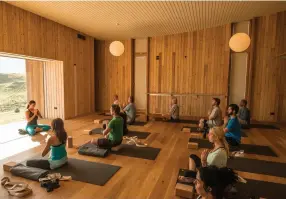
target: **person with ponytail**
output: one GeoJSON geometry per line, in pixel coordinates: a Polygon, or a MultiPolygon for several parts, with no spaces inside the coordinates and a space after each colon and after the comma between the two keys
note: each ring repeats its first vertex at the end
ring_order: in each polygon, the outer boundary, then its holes
{"type": "Polygon", "coordinates": [[[210,150],[205,149],[202,153],[200,158],[197,156],[193,154],[190,155],[189,160],[189,170],[196,171],[196,169],[200,167],[204,167],[213,165],[219,167],[225,167],[227,163],[227,161],[229,154],[229,148],[227,143],[225,139],[224,132],[222,127],[214,127],[209,130],[208,138],[211,143],[213,143],[214,148],[210,150]]]}
{"type": "Polygon", "coordinates": [[[228,192],[229,191],[227,188],[232,186],[238,182],[238,176],[232,169],[224,167],[220,168],[219,168],[215,166],[210,166],[208,167],[201,167],[197,173],[196,179],[194,182],[196,191],[199,196],[197,199],[220,199],[227,198],[228,192]]]}
{"type": "Polygon", "coordinates": [[[47,170],[54,169],[58,168],[62,166],[66,163],[68,158],[67,157],[66,146],[67,134],[64,128],[64,123],[62,119],[58,118],[53,120],[51,126],[52,126],[53,134],[48,140],[45,148],[42,153],[42,157],[46,156],[50,151],[50,155],[48,160],[41,159],[37,160],[28,160],[26,164],[26,166],[39,168],[47,170]]]}
{"type": "MultiPolygon", "coordinates": [[[[35,108],[36,104],[37,103],[33,100],[32,100],[28,103],[27,107],[27,111],[25,112],[25,116],[27,121],[26,130],[27,133],[32,136],[36,134],[38,132],[47,131],[51,129],[52,128],[48,125],[46,125],[38,124],[38,117],[43,118],[39,110],[35,108]]],[[[24,133],[19,130],[19,133],[24,133]]]]}

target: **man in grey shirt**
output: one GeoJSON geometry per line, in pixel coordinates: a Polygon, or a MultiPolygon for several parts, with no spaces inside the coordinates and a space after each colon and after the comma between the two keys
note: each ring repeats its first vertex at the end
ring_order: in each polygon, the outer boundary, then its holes
{"type": "Polygon", "coordinates": [[[244,100],[241,100],[240,104],[240,108],[238,112],[237,116],[241,125],[249,125],[250,123],[250,112],[248,108],[246,107],[247,105],[247,100],[243,99],[244,100]]]}
{"type": "Polygon", "coordinates": [[[134,123],[135,122],[136,114],[136,107],[134,103],[134,97],[132,96],[131,95],[128,99],[128,105],[123,109],[127,116],[127,123],[130,124],[134,123]]]}
{"type": "Polygon", "coordinates": [[[219,106],[220,104],[220,99],[218,98],[213,98],[212,101],[212,111],[211,109],[208,113],[208,120],[202,119],[200,121],[200,125],[199,123],[200,128],[202,128],[207,127],[205,126],[206,124],[209,129],[210,128],[217,126],[222,126],[223,124],[222,116],[222,112],[219,106]]]}

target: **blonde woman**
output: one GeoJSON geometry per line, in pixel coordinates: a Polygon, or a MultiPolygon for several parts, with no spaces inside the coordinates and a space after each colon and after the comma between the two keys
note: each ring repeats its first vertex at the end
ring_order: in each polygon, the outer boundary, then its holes
{"type": "Polygon", "coordinates": [[[213,143],[214,148],[210,150],[205,149],[202,153],[200,158],[197,156],[193,154],[190,155],[189,160],[189,170],[196,171],[197,168],[202,167],[211,166],[215,166],[219,168],[226,167],[227,163],[227,159],[229,155],[229,148],[225,138],[225,134],[222,127],[214,127],[209,130],[208,138],[211,143],[213,143]]]}

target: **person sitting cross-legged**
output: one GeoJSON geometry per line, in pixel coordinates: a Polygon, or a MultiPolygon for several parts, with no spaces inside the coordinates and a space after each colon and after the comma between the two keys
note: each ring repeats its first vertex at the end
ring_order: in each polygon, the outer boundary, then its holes
{"type": "Polygon", "coordinates": [[[123,127],[124,123],[123,118],[119,115],[120,113],[120,108],[118,105],[114,104],[113,104],[110,109],[110,112],[113,117],[111,121],[109,121],[109,122],[106,129],[103,132],[104,138],[94,139],[90,142],[96,145],[100,148],[111,148],[115,146],[119,145],[122,143],[123,135],[123,127]]]}

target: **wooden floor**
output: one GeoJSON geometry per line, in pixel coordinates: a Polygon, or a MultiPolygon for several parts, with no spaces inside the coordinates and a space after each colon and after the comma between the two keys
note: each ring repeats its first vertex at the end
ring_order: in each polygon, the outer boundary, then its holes
{"type": "MultiPolygon", "coordinates": [[[[195,151],[187,150],[187,144],[190,134],[181,132],[181,128],[184,124],[174,124],[159,122],[150,122],[143,127],[134,126],[130,126],[129,129],[134,130],[142,130],[152,132],[145,141],[150,146],[162,149],[156,160],[154,161],[114,155],[110,155],[105,158],[98,158],[78,155],[76,149],[68,149],[68,153],[69,157],[91,161],[121,166],[122,167],[111,179],[105,186],[98,186],[75,181],[65,182],[61,182],[61,187],[51,193],[47,193],[45,189],[41,188],[38,182],[34,182],[20,178],[12,177],[12,181],[23,181],[29,184],[33,190],[33,194],[26,198],[57,198],[62,199],[66,198],[73,199],[79,198],[80,199],[142,199],[172,199],[176,198],[174,188],[179,168],[187,168],[188,162],[188,157],[190,153],[195,153],[199,154],[201,150],[195,151]]],[[[244,157],[281,162],[286,162],[286,129],[278,130],[252,129],[246,131],[248,137],[243,139],[243,143],[249,143],[263,145],[268,145],[278,154],[278,158],[254,155],[246,155],[244,157]]],[[[74,145],[79,145],[84,143],[94,137],[100,136],[89,136],[87,131],[100,125],[93,124],[93,120],[102,117],[94,114],[88,116],[66,121],[65,123],[68,134],[74,136],[74,145]]],[[[40,153],[44,147],[47,136],[39,135],[33,136],[33,141],[40,145],[5,159],[0,160],[1,168],[3,163],[11,160],[18,162],[31,158],[40,153]]],[[[286,178],[275,177],[244,172],[239,172],[242,177],[264,181],[274,182],[286,184],[286,178]]],[[[3,188],[0,188],[0,198],[11,198],[3,188]]],[[[9,172],[5,172],[0,168],[0,177],[7,176],[11,176],[9,172]]],[[[1,149],[2,157],[9,150],[8,146],[1,149]]],[[[30,136],[25,143],[29,144],[30,136]]],[[[49,123],[49,121],[44,121],[44,123],[49,123]]]]}

